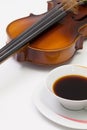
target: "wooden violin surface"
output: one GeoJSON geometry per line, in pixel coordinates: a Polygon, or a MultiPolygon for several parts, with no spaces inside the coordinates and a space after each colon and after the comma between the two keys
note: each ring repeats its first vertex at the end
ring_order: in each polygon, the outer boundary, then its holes
{"type": "MultiPolygon", "coordinates": [[[[61,21],[57,22],[52,26],[35,38],[29,42],[29,44],[23,48],[18,51],[15,55],[15,57],[18,61],[23,62],[27,61],[32,62],[39,64],[45,64],[49,65],[58,64],[62,63],[68,60],[74,55],[77,50],[82,48],[83,43],[87,36],[87,4],[81,4],[83,5],[79,5],[78,12],[78,14],[74,14],[71,12],[68,13],[61,21]]],[[[10,41],[18,36],[28,28],[30,27],[44,17],[46,13],[43,14],[39,15],[35,15],[31,14],[30,16],[16,20],[9,24],[7,28],[7,33],[10,41]]],[[[48,9],[53,8],[54,4],[54,1],[50,1],[49,3],[48,1],[48,9]]]]}

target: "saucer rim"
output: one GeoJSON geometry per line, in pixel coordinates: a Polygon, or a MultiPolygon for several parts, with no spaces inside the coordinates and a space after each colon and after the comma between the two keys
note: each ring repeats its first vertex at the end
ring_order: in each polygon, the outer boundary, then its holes
{"type": "Polygon", "coordinates": [[[66,116],[59,114],[58,114],[54,112],[44,104],[41,100],[40,96],[42,89],[44,89],[45,88],[46,90],[45,84],[42,85],[42,81],[40,84],[39,82],[38,88],[37,90],[37,86],[33,94],[33,102],[36,107],[42,115],[51,121],[59,125],[69,128],[77,129],[81,130],[84,129],[82,130],[87,130],[87,122],[85,122],[82,120],[77,120],[74,118],[69,117],[71,118],[68,117],[70,116],[66,116]]]}

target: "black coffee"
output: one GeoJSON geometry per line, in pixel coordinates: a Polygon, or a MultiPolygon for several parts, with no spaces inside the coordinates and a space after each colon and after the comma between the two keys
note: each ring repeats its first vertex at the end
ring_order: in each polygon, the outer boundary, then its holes
{"type": "Polygon", "coordinates": [[[56,81],[53,86],[53,90],[55,94],[63,98],[69,99],[72,100],[83,100],[87,99],[87,77],[85,77],[77,75],[68,75],[70,76],[65,76],[57,80],[56,81]]]}

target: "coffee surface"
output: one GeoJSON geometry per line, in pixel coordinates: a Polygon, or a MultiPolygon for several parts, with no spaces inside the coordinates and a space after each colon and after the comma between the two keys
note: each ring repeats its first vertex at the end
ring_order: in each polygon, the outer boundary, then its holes
{"type": "Polygon", "coordinates": [[[53,86],[53,90],[56,95],[63,98],[73,100],[83,100],[87,99],[87,77],[85,77],[78,75],[70,75],[62,77],[54,82],[53,86]]]}

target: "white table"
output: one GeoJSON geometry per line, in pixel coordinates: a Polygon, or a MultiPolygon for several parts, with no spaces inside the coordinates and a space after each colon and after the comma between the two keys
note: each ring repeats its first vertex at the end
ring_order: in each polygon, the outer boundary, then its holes
{"type": "MultiPolygon", "coordinates": [[[[37,129],[44,130],[68,130],[68,128],[63,127],[52,122],[47,119],[43,116],[39,112],[34,105],[32,96],[35,90],[39,83],[40,82],[46,77],[49,71],[56,67],[57,66],[51,67],[47,67],[35,65],[31,63],[27,63],[21,64],[16,61],[11,57],[6,61],[2,64],[0,66],[0,130],[39,130],[37,129]]],[[[5,44],[6,38],[6,34],[5,30],[7,25],[12,21],[18,18],[24,17],[29,15],[30,12],[37,14],[39,14],[45,12],[47,7],[46,2],[46,0],[40,1],[42,0],[21,0],[14,0],[16,1],[8,0],[1,0],[0,3],[0,48],[5,44]]],[[[82,65],[87,66],[87,41],[85,41],[83,50],[78,51],[71,61],[66,64],[78,64],[82,65]]]]}

